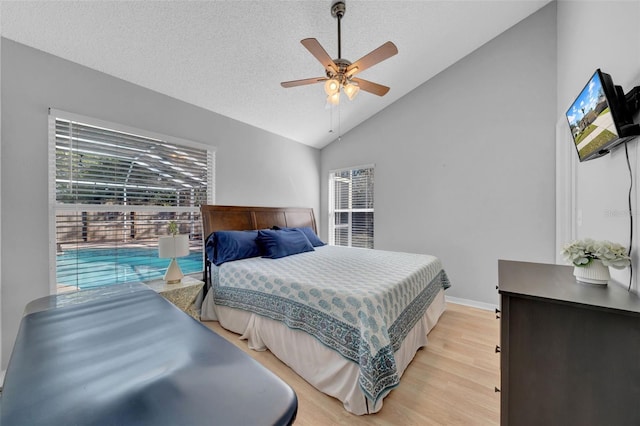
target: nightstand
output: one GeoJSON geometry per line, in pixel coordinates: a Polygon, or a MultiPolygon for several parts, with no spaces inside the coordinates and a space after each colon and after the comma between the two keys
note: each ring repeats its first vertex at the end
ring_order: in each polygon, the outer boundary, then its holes
{"type": "Polygon", "coordinates": [[[197,320],[200,320],[199,314],[194,305],[197,296],[204,285],[204,282],[188,276],[184,276],[179,284],[168,284],[163,280],[157,280],[146,283],[146,285],[161,295],[180,309],[197,320]]]}

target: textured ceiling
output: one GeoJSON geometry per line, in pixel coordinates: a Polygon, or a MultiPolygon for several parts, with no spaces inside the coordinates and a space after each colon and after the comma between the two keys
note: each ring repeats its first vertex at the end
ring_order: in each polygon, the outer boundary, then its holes
{"type": "Polygon", "coordinates": [[[315,1],[2,1],[0,5],[0,28],[2,36],[302,143],[320,148],[365,120],[546,4],[550,0],[448,1],[380,1],[346,0],[347,11],[342,21],[342,57],[353,62],[390,39],[397,45],[399,54],[361,73],[357,76],[392,88],[383,98],[362,91],[353,102],[343,98],[339,109],[327,109],[322,84],[285,89],[280,86],[281,81],[323,76],[322,65],[299,43],[302,38],[315,37],[333,58],[337,57],[337,20],[330,15],[331,0],[315,1]]]}

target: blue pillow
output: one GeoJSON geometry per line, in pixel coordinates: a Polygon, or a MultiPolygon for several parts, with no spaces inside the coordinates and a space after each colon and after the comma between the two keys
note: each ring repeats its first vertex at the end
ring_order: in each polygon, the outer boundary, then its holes
{"type": "Polygon", "coordinates": [[[291,255],[315,250],[303,232],[297,229],[283,229],[281,230],[259,230],[257,240],[263,250],[263,257],[268,258],[275,259],[291,255]]]}
{"type": "Polygon", "coordinates": [[[225,262],[260,256],[261,251],[256,239],[258,235],[258,231],[216,231],[209,236],[206,245],[207,256],[216,266],[220,266],[225,262]]]}
{"type": "Polygon", "coordinates": [[[304,233],[313,247],[317,247],[326,245],[316,234],[311,227],[302,227],[298,228],[282,228],[288,230],[295,229],[299,230],[304,233]]]}

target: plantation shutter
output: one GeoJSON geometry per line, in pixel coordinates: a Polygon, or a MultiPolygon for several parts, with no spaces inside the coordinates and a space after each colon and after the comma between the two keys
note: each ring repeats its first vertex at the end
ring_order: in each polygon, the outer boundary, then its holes
{"type": "Polygon", "coordinates": [[[329,244],[354,247],[374,248],[374,204],[373,200],[374,170],[373,166],[367,166],[330,172],[329,194],[330,198],[329,203],[330,208],[329,217],[329,244]]]}
{"type": "Polygon", "coordinates": [[[55,281],[59,288],[85,288],[134,281],[147,281],[163,277],[169,260],[158,258],[157,248],[158,236],[167,235],[167,224],[174,220],[178,225],[180,234],[189,234],[190,252],[188,257],[177,259],[184,273],[198,272],[203,270],[203,239],[199,209],[202,204],[213,203],[213,176],[215,152],[209,147],[191,142],[154,134],[63,112],[50,110],[50,189],[55,245],[52,249],[55,257],[55,281]]]}

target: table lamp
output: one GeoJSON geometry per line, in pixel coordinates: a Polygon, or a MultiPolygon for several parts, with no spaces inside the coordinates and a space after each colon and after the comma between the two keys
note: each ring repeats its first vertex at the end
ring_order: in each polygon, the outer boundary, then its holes
{"type": "Polygon", "coordinates": [[[177,257],[183,257],[189,255],[189,244],[188,235],[185,234],[181,235],[176,235],[160,237],[158,246],[159,258],[172,258],[163,279],[169,284],[175,284],[180,283],[183,276],[184,276],[176,260],[177,257]]]}

